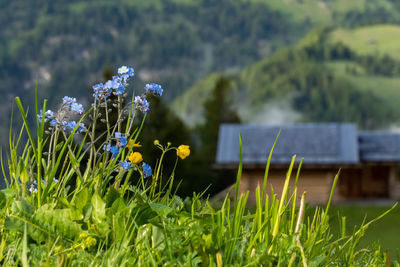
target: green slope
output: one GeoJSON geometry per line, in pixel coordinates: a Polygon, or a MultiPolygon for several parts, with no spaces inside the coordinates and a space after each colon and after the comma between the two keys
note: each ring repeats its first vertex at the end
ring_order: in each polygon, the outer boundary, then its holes
{"type": "Polygon", "coordinates": [[[296,22],[302,22],[306,21],[320,26],[323,24],[327,25],[333,23],[339,23],[348,20],[354,15],[361,16],[363,14],[370,13],[367,15],[377,16],[377,11],[382,12],[391,17],[397,19],[400,13],[392,2],[393,1],[383,0],[378,1],[358,0],[337,0],[333,1],[325,0],[284,0],[280,1],[272,0],[251,0],[249,1],[266,4],[274,10],[284,13],[296,22]]]}
{"type": "MultiPolygon", "coordinates": [[[[386,127],[396,122],[400,116],[400,112],[397,107],[400,100],[399,82],[400,78],[400,62],[390,57],[361,53],[333,40],[332,36],[336,31],[319,30],[309,35],[297,46],[279,51],[272,56],[246,68],[238,74],[231,76],[234,86],[232,92],[237,107],[244,121],[258,121],[262,112],[264,117],[277,115],[272,112],[268,112],[268,107],[273,107],[287,98],[292,105],[283,105],[282,113],[299,112],[303,116],[295,116],[297,120],[316,121],[355,121],[363,128],[377,128],[386,127]]],[[[217,73],[196,84],[180,97],[176,99],[173,106],[176,112],[193,125],[201,121],[201,105],[191,106],[187,104],[194,95],[198,104],[202,102],[207,98],[207,93],[212,89],[217,73]]],[[[378,26],[383,29],[387,26],[378,26]]],[[[375,26],[370,28],[375,31],[375,26]]],[[[289,120],[284,118],[282,122],[289,120]]]]}
{"type": "Polygon", "coordinates": [[[336,62],[331,61],[326,63],[326,64],[336,75],[344,78],[350,82],[355,85],[354,88],[363,92],[371,92],[384,102],[391,110],[395,115],[395,116],[400,118],[400,110],[398,106],[400,102],[400,77],[388,77],[377,75],[370,75],[366,74],[364,69],[359,65],[353,62],[340,61],[336,62]],[[356,74],[350,73],[345,69],[351,69],[356,68],[356,74]]]}
{"type": "MultiPolygon", "coordinates": [[[[185,0],[151,0],[147,1],[132,0],[100,1],[88,0],[54,1],[50,0],[36,1],[17,0],[13,1],[0,0],[0,72],[0,91],[8,97],[0,98],[0,106],[5,106],[4,115],[0,120],[0,128],[8,129],[12,99],[17,95],[24,96],[23,101],[31,106],[36,82],[38,82],[39,96],[49,98],[49,103],[56,103],[65,95],[73,95],[83,102],[90,97],[90,86],[100,79],[105,66],[110,66],[115,69],[122,65],[129,65],[135,67],[135,79],[132,83],[138,93],[142,92],[144,83],[155,82],[162,84],[165,90],[164,100],[171,101],[198,80],[217,70],[232,68],[240,69],[261,59],[282,45],[290,44],[300,38],[299,28],[310,29],[302,24],[294,24],[277,11],[273,11],[264,4],[233,0],[221,0],[211,3],[206,0],[197,1],[185,0]]],[[[0,129],[0,144],[5,144],[7,130],[0,129]]]]}
{"type": "MultiPolygon", "coordinates": [[[[201,82],[197,85],[195,83],[215,71],[224,71],[228,69],[240,70],[259,61],[286,46],[295,44],[309,31],[318,26],[333,25],[348,27],[381,23],[399,23],[400,4],[390,0],[375,1],[359,0],[221,0],[217,1],[201,0],[151,0],[147,1],[131,0],[108,1],[104,0],[38,1],[15,0],[11,1],[1,0],[0,17],[0,90],[8,96],[0,101],[0,106],[4,106],[5,119],[0,119],[0,128],[8,128],[8,118],[11,112],[10,100],[16,95],[23,95],[31,99],[33,89],[38,81],[41,96],[50,98],[55,103],[60,97],[70,94],[82,99],[90,96],[89,86],[99,79],[105,66],[133,65],[136,69],[136,80],[133,84],[140,92],[143,82],[152,81],[162,83],[165,89],[165,100],[171,101],[191,87],[203,86],[201,82]]],[[[251,119],[255,113],[265,110],[263,105],[249,102],[244,105],[238,100],[254,95],[243,84],[251,81],[256,87],[266,82],[278,86],[288,78],[266,79],[259,75],[252,79],[257,71],[251,67],[249,77],[237,74],[237,103],[242,115],[251,119]]],[[[379,43],[379,49],[396,50],[396,44],[390,45],[390,40],[385,38],[385,43],[379,43]]],[[[0,143],[6,143],[5,134],[0,134],[0,143]]],[[[332,42],[341,38],[333,34],[332,42]]],[[[355,51],[362,48],[356,42],[355,51]]],[[[353,41],[350,33],[346,40],[353,41]]],[[[182,105],[191,106],[184,101],[182,105]]],[[[295,63],[300,70],[301,64],[295,63]]],[[[398,31],[391,31],[394,36],[398,31]]]]}
{"type": "Polygon", "coordinates": [[[341,42],[348,46],[360,54],[366,55],[367,54],[372,55],[381,54],[379,55],[387,54],[397,59],[400,59],[400,25],[392,25],[375,25],[351,29],[338,28],[329,35],[329,42],[333,43],[337,42],[341,42]]]}

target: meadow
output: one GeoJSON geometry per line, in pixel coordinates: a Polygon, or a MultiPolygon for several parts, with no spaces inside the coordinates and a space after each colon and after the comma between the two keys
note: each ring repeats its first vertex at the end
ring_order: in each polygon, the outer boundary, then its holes
{"type": "MultiPolygon", "coordinates": [[[[388,249],[389,254],[391,259],[395,259],[399,260],[400,255],[399,242],[400,230],[398,226],[398,223],[400,219],[400,209],[397,207],[382,219],[371,225],[360,242],[359,247],[365,247],[378,241],[383,250],[388,249]]],[[[361,225],[364,219],[369,220],[378,216],[390,208],[390,206],[377,206],[368,205],[350,205],[332,206],[332,207],[329,213],[332,219],[332,232],[339,236],[340,232],[338,220],[342,217],[346,217],[347,231],[350,232],[356,227],[361,225]]]]}
{"type": "Polygon", "coordinates": [[[289,188],[289,180],[294,178],[296,185],[300,174],[300,166],[296,173],[292,173],[295,155],[288,168],[281,199],[266,194],[270,158],[273,152],[272,148],[266,168],[263,186],[256,189],[256,206],[252,212],[247,209],[248,194],[238,194],[243,165],[240,159],[235,185],[231,189],[235,193],[232,199],[226,196],[221,206],[215,209],[200,193],[184,199],[175,194],[174,171],[165,174],[163,165],[165,154],[176,153],[176,161],[174,169],[179,167],[190,154],[190,147],[184,144],[162,143],[154,139],[154,146],[159,149],[159,159],[155,166],[147,165],[148,159],[142,156],[140,141],[143,122],[151,106],[147,100],[150,95],[162,96],[163,90],[159,84],[146,84],[142,94],[134,95],[129,103],[123,103],[128,93],[128,81],[134,74],[134,69],[122,66],[112,80],[93,86],[93,104],[86,108],[73,97],[65,96],[58,111],[46,110],[47,100],[43,102],[42,110],[36,103],[36,127],[30,126],[20,98],[15,99],[24,124],[17,135],[10,134],[10,143],[7,160],[2,158],[2,170],[9,169],[7,188],[0,191],[0,263],[4,266],[203,266],[378,266],[389,265],[390,259],[395,267],[400,265],[377,244],[359,245],[368,228],[394,209],[396,205],[380,212],[350,232],[344,231],[347,224],[344,218],[335,223],[331,218],[331,201],[338,177],[334,180],[330,199],[325,207],[305,211],[307,195],[297,191],[296,186],[289,188]],[[298,207],[293,200],[301,194],[301,201],[298,207]],[[134,119],[139,112],[145,115],[143,120],[134,119]],[[333,235],[334,227],[339,227],[340,235],[333,235]],[[95,125],[101,123],[105,126],[99,130],[95,125]],[[25,134],[29,137],[26,141],[21,137],[25,134]]]}

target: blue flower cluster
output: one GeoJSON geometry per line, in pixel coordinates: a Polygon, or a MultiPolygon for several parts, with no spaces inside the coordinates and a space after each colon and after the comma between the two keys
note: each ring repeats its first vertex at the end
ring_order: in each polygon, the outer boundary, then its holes
{"type": "MultiPolygon", "coordinates": [[[[151,176],[152,174],[152,169],[149,165],[144,162],[142,164],[142,170],[143,178],[147,178],[151,176]]],[[[120,163],[122,168],[127,171],[131,169],[132,167],[131,163],[127,161],[121,161],[120,163]]]]}
{"type": "Polygon", "coordinates": [[[95,98],[102,99],[107,99],[111,94],[118,95],[122,95],[125,93],[128,79],[134,76],[134,70],[133,68],[129,68],[125,66],[123,66],[118,69],[118,75],[112,77],[112,80],[110,80],[104,83],[100,83],[93,86],[93,95],[95,98]]]}
{"type": "Polygon", "coordinates": [[[133,68],[129,68],[126,66],[122,66],[118,69],[118,73],[121,77],[121,78],[125,80],[125,83],[128,78],[129,80],[129,78],[134,76],[134,70],[133,68]]]}
{"type": "MultiPolygon", "coordinates": [[[[126,66],[121,66],[118,70],[118,75],[113,77],[112,79],[104,83],[100,83],[93,86],[93,96],[97,99],[105,100],[112,94],[117,95],[121,95],[125,94],[128,79],[134,76],[134,69],[126,66]]],[[[158,96],[162,96],[163,90],[160,85],[153,83],[145,85],[145,92],[143,95],[135,97],[134,102],[136,109],[146,114],[149,110],[150,105],[146,97],[151,94],[158,96]]]]}
{"type": "Polygon", "coordinates": [[[139,96],[135,96],[134,101],[134,103],[136,107],[136,109],[140,110],[143,113],[147,113],[149,111],[149,107],[150,105],[146,98],[144,97],[139,96]]]}
{"type": "MultiPolygon", "coordinates": [[[[69,111],[73,111],[81,115],[84,111],[83,105],[77,102],[76,99],[68,96],[65,96],[62,101],[62,107],[58,114],[54,114],[54,112],[50,110],[47,110],[44,115],[44,121],[50,123],[50,128],[54,128],[58,126],[64,131],[73,130],[77,124],[75,121],[70,121],[64,120],[69,117],[68,114],[69,111]]],[[[80,133],[86,130],[84,123],[80,123],[75,133],[80,133]]],[[[42,109],[37,116],[40,123],[42,122],[42,109]]]]}
{"type": "Polygon", "coordinates": [[[77,102],[76,99],[71,97],[65,96],[63,99],[63,105],[67,107],[70,110],[75,112],[81,115],[84,111],[83,105],[77,102]]]}
{"type": "Polygon", "coordinates": [[[116,141],[116,145],[112,146],[110,145],[112,144],[106,144],[103,146],[103,150],[107,151],[112,153],[112,157],[115,158],[117,157],[119,153],[122,148],[126,147],[127,143],[127,137],[123,136],[123,134],[119,132],[116,132],[114,135],[116,141]]]}
{"type": "MultiPolygon", "coordinates": [[[[77,123],[74,121],[62,121],[62,128],[64,131],[71,130],[71,131],[76,127],[77,123]]],[[[80,133],[84,131],[85,131],[85,127],[83,123],[80,123],[75,133],[80,133]]]]}
{"type": "Polygon", "coordinates": [[[93,89],[93,96],[96,98],[105,98],[105,99],[111,95],[112,91],[112,89],[110,88],[106,88],[103,83],[98,83],[100,84],[97,84],[92,87],[93,89]]]}
{"type": "Polygon", "coordinates": [[[157,84],[153,83],[149,84],[146,84],[145,88],[145,93],[141,96],[135,96],[134,101],[134,103],[136,107],[136,109],[140,110],[143,113],[147,113],[149,110],[150,105],[146,98],[149,95],[161,96],[163,92],[163,90],[161,86],[157,84]]]}
{"type": "Polygon", "coordinates": [[[152,175],[152,170],[150,166],[144,162],[142,164],[143,173],[143,177],[146,178],[152,175]]]}
{"type": "Polygon", "coordinates": [[[146,93],[148,94],[152,93],[151,94],[158,96],[162,96],[163,90],[161,86],[157,84],[153,83],[149,84],[146,84],[145,88],[144,88],[146,93]]]}
{"type": "Polygon", "coordinates": [[[65,96],[63,99],[63,104],[66,105],[70,105],[76,102],[76,98],[72,98],[72,97],[65,96]]]}
{"type": "Polygon", "coordinates": [[[34,193],[37,192],[38,188],[37,190],[37,182],[36,180],[34,181],[33,182],[30,186],[29,189],[30,193],[34,193]]]}
{"type": "Polygon", "coordinates": [[[120,163],[122,168],[125,170],[130,170],[132,167],[130,162],[126,161],[121,161],[120,163]]]}
{"type": "MultiPolygon", "coordinates": [[[[38,188],[38,184],[36,180],[34,180],[30,185],[29,189],[30,193],[34,193],[38,191],[37,186],[38,188]]],[[[59,181],[60,180],[56,179],[56,177],[53,177],[53,182],[58,183],[59,181]]],[[[42,181],[45,186],[47,185],[47,184],[46,180],[43,179],[42,181]]]]}
{"type": "MultiPolygon", "coordinates": [[[[54,113],[50,110],[47,110],[44,115],[45,115],[45,122],[49,121],[50,120],[54,117],[54,113]]],[[[42,120],[42,116],[43,110],[41,109],[39,113],[38,115],[37,113],[37,116],[40,124],[42,120]]]]}

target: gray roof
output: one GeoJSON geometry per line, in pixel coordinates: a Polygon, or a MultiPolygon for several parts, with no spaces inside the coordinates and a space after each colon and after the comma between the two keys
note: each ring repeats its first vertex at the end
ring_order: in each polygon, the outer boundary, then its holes
{"type": "Polygon", "coordinates": [[[359,133],[359,137],[360,157],[362,161],[369,162],[396,162],[400,161],[400,134],[392,133],[388,132],[372,131],[363,131],[359,133]]]}
{"type": "Polygon", "coordinates": [[[271,164],[286,164],[290,162],[293,155],[296,154],[298,160],[304,157],[304,163],[313,164],[354,164],[359,162],[359,152],[357,136],[357,130],[355,124],[339,123],[322,123],[318,124],[311,123],[307,124],[297,124],[273,126],[269,125],[229,124],[222,124],[220,128],[216,160],[216,164],[235,164],[239,162],[239,132],[242,136],[243,146],[243,164],[265,164],[269,153],[280,130],[281,132],[271,159],[271,164]]]}

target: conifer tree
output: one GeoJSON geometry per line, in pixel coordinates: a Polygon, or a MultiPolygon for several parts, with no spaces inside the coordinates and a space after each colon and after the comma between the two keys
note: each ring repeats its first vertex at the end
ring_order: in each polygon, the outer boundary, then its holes
{"type": "Polygon", "coordinates": [[[203,184],[211,184],[209,192],[211,194],[216,193],[223,189],[234,181],[234,174],[230,171],[217,171],[212,169],[212,167],[215,162],[218,139],[219,132],[219,128],[222,123],[239,123],[240,121],[239,117],[235,110],[232,107],[232,99],[230,93],[230,81],[225,77],[220,77],[217,81],[210,98],[204,102],[204,123],[197,128],[197,132],[200,140],[199,152],[196,156],[196,161],[202,167],[203,175],[203,184]]]}
{"type": "Polygon", "coordinates": [[[212,163],[215,159],[220,124],[225,123],[239,123],[240,121],[239,117],[235,110],[232,107],[232,99],[230,93],[230,81],[225,77],[220,77],[217,82],[212,92],[211,97],[204,102],[204,123],[198,127],[198,132],[201,143],[201,149],[203,153],[205,153],[212,163]]]}

